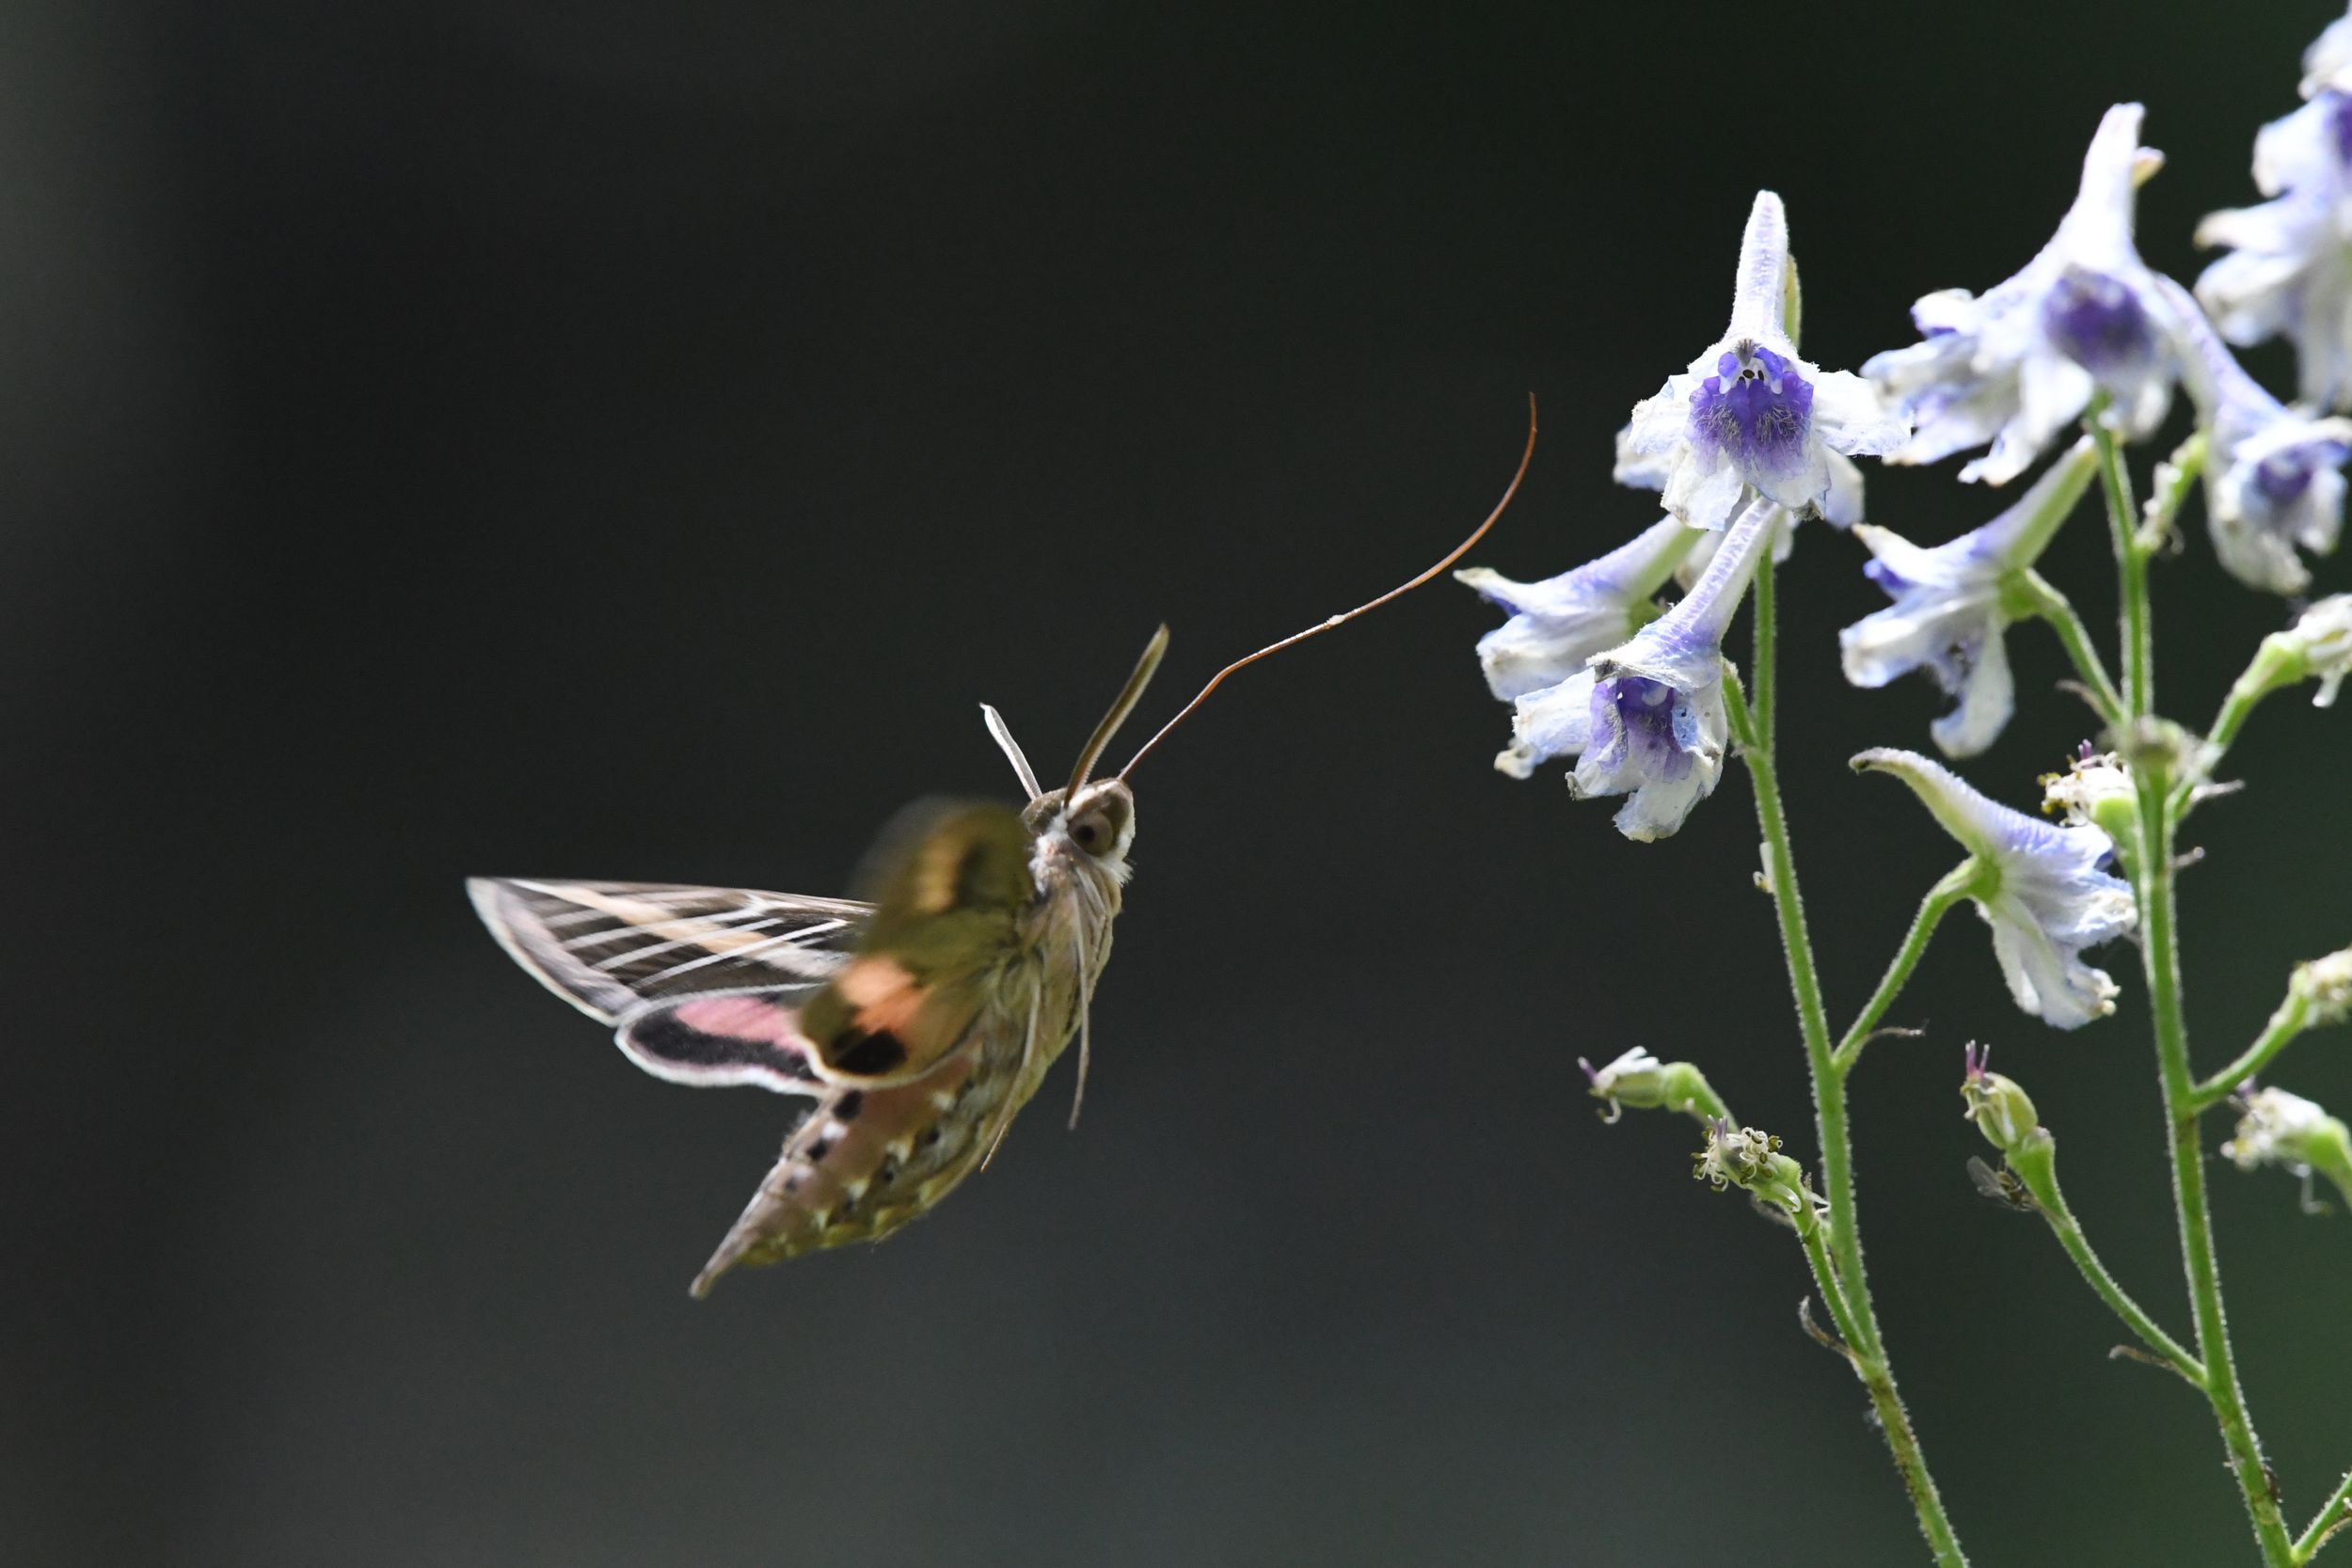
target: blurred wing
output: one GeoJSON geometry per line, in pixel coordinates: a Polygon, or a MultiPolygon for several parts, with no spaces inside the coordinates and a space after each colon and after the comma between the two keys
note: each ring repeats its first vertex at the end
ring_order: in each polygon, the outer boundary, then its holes
{"type": "Polygon", "coordinates": [[[598,1021],[613,1023],[651,1004],[713,991],[816,987],[840,971],[863,931],[871,906],[853,901],[682,885],[479,878],[469,880],[469,890],[479,915],[508,954],[555,993],[598,1021]]]}
{"type": "Polygon", "coordinates": [[[908,808],[884,834],[861,879],[875,892],[875,907],[855,953],[801,1009],[798,1024],[827,1077],[900,1083],[930,1069],[961,1041],[1005,970],[1022,950],[1024,915],[1037,895],[1029,863],[1033,839],[1019,814],[1000,804],[932,800],[908,808]]]}

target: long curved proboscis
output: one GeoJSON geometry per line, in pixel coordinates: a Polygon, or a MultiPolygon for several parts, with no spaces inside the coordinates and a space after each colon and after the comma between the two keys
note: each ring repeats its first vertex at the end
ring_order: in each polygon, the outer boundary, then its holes
{"type": "Polygon", "coordinates": [[[1073,801],[1120,726],[1137,705],[1165,655],[1170,638],[1168,626],[1163,623],[1151,640],[1115,701],[1089,737],[1074,765],[1064,799],[1073,801]]]}
{"type": "Polygon", "coordinates": [[[1140,748],[1117,776],[1124,780],[1145,757],[1234,673],[1272,655],[1324,633],[1387,604],[1440,575],[1474,546],[1493,526],[1513,500],[1531,462],[1537,432],[1535,398],[1530,393],[1527,438],[1519,464],[1506,490],[1484,521],[1446,556],[1411,579],[1368,602],[1265,646],[1225,667],[1210,679],[1200,691],[1140,748]]]}

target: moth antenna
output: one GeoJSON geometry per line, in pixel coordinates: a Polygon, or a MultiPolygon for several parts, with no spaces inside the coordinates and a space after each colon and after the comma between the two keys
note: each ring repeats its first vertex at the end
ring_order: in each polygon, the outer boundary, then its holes
{"type": "Polygon", "coordinates": [[[1090,776],[1093,768],[1124,721],[1138,704],[1168,648],[1169,633],[1164,623],[1152,639],[1107,713],[1092,732],[1073,770],[1064,800],[1073,800],[1090,776]]]}
{"type": "Polygon", "coordinates": [[[989,732],[1011,765],[1029,800],[1034,802],[1042,794],[1033,769],[1000,712],[991,705],[983,703],[980,706],[989,732]]]}
{"type": "Polygon", "coordinates": [[[1327,632],[1384,605],[1422,585],[1449,568],[1479,542],[1511,503],[1531,462],[1537,430],[1535,399],[1529,394],[1529,422],[1525,447],[1518,467],[1503,495],[1483,522],[1446,556],[1411,579],[1368,602],[1265,646],[1218,671],[1199,693],[1141,747],[1117,776],[1122,780],[1232,674],[1272,655],[1327,632]]]}
{"type": "Polygon", "coordinates": [[[1073,927],[1073,931],[1077,961],[1077,976],[1079,991],[1079,1055],[1073,1101],[1068,1126],[1073,1132],[1078,1125],[1090,1062],[1090,1033],[1091,973],[1082,927],[1073,927]]]}

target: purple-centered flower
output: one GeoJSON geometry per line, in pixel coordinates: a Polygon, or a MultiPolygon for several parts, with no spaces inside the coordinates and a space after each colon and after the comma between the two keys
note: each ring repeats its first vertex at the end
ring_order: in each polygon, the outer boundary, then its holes
{"type": "Polygon", "coordinates": [[[2169,409],[2175,369],[2165,303],[2132,243],[2134,187],[2161,156],[2138,146],[2142,106],[2127,103],[2108,109],[2086,155],[2077,197],[2050,242],[2020,272],[1981,296],[1950,289],[1919,298],[1912,312],[1924,341],[1873,356],[1862,371],[1915,421],[1917,431],[1889,461],[1923,465],[1989,442],[1989,450],[1961,469],[1961,479],[2000,484],[2026,471],[2102,389],[2112,400],[2114,421],[2133,439],[2151,434],[2169,409]]]}
{"type": "Polygon", "coordinates": [[[2314,406],[2352,407],[2352,17],[2332,24],[2304,55],[2303,107],[2264,127],[2256,137],[2253,173],[2258,191],[2272,199],[2253,207],[2212,213],[2198,226],[2197,244],[2233,251],[2206,267],[2195,290],[2227,341],[2246,346],[2284,334],[2298,351],[2300,396],[2314,406]]]}
{"type": "Polygon", "coordinates": [[[1677,606],[1565,682],[1518,698],[1514,747],[1496,761],[1499,768],[1520,775],[1549,756],[1577,756],[1569,785],[1576,797],[1627,795],[1614,823],[1627,837],[1645,842],[1672,835],[1720,780],[1728,732],[1721,643],[1769,538],[1777,509],[1756,499],[1740,513],[1699,584],[1677,606]]]}
{"type": "Polygon", "coordinates": [[[1861,478],[1847,454],[1881,455],[1899,446],[1909,431],[1862,379],[1847,372],[1825,372],[1799,357],[1783,315],[1792,280],[1784,208],[1777,195],[1766,190],[1756,197],[1742,240],[1731,320],[1724,336],[1636,407],[1617,440],[1615,476],[1621,483],[1661,489],[1664,508],[1696,528],[1724,529],[1746,493],[1752,491],[1798,515],[1817,511],[1842,527],[1860,515],[1861,478]]]}
{"type": "Polygon", "coordinates": [[[2187,356],[2185,378],[2201,411],[2209,449],[2205,460],[2206,491],[2216,552],[2225,568],[2249,586],[2285,595],[2297,595],[2310,586],[2311,574],[2297,555],[2297,546],[2317,555],[2332,552],[2341,534],[2345,487],[2342,467],[2352,453],[2352,421],[2340,418],[2308,419],[2280,404],[2243,371],[2187,292],[2167,278],[2163,284],[2177,309],[2187,356]]]}
{"type": "Polygon", "coordinates": [[[2018,1006],[2060,1029],[2073,1029],[2113,1011],[2117,987],[2108,974],[2083,962],[2081,952],[2131,931],[2137,918],[2129,886],[2105,869],[2113,852],[2106,835],[2096,828],[2055,825],[1993,802],[1940,765],[1912,752],[1883,748],[1864,752],[1852,759],[1855,768],[1888,772],[1903,780],[1972,858],[1978,876],[1968,894],[1991,928],[1994,953],[2018,1006]]]}
{"type": "Polygon", "coordinates": [[[1490,690],[1505,703],[1563,681],[1582,671],[1591,657],[1622,643],[1656,613],[1650,601],[1701,534],[1669,515],[1619,548],[1560,575],[1534,583],[1518,582],[1484,567],[1456,571],[1455,578],[1511,613],[1509,620],[1479,640],[1477,650],[1490,690]]]}
{"type": "Polygon", "coordinates": [[[2023,614],[2011,586],[2016,575],[2031,568],[2084,493],[2098,467],[2094,445],[2086,436],[2048,469],[2019,500],[1987,524],[1939,546],[1922,548],[1885,529],[1860,524],[1853,531],[1874,556],[1864,571],[1895,603],[1842,629],[1840,641],[1845,676],[1856,687],[1879,688],[1914,670],[1923,670],[1959,705],[1931,725],[1932,737],[1945,755],[1961,758],[1981,752],[1995,739],[2014,710],[2014,684],[2004,643],[2004,630],[2023,614]]]}

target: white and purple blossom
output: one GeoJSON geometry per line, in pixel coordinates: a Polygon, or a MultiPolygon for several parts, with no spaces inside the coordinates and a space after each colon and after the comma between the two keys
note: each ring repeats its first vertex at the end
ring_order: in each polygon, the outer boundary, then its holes
{"type": "Polygon", "coordinates": [[[2082,961],[2082,951],[2130,932],[2137,918],[2129,886],[2105,869],[2113,853],[2106,834],[2095,828],[2053,825],[1992,801],[1943,767],[1913,752],[1882,748],[1853,757],[1855,768],[1889,772],[1908,784],[1944,828],[1967,849],[1978,873],[1968,894],[1991,928],[1994,950],[2017,1006],[2057,1027],[2070,1030],[2112,1012],[2118,988],[2108,974],[2082,961]]]}
{"type": "Polygon", "coordinates": [[[1661,489],[1664,508],[1696,528],[1724,530],[1746,493],[1755,492],[1797,515],[1817,512],[1842,527],[1860,515],[1861,478],[1849,454],[1883,455],[1903,442],[1909,429],[1862,379],[1847,372],[1826,372],[1799,357],[1784,319],[1791,275],[1784,205],[1774,193],[1756,195],[1742,240],[1731,322],[1724,335],[1637,407],[1617,438],[1615,476],[1621,483],[1661,489]]]}
{"type": "Polygon", "coordinates": [[[1744,507],[1697,586],[1674,608],[1565,681],[1518,698],[1514,747],[1497,759],[1497,768],[1523,778],[1538,762],[1559,755],[1580,759],[1568,784],[1576,797],[1629,796],[1614,823],[1628,838],[1646,842],[1673,835],[1719,781],[1729,734],[1721,644],[1768,540],[1776,509],[1759,498],[1744,507]]]}
{"type": "Polygon", "coordinates": [[[2227,247],[2232,253],[2212,262],[2199,277],[2195,292],[2227,341],[2246,346],[2283,334],[2295,343],[2299,360],[2300,396],[2314,406],[2352,406],[2352,17],[2332,24],[2304,55],[2303,107],[2265,126],[2256,137],[2253,173],[2258,191],[2271,199],[2254,207],[2211,213],[2195,231],[2199,245],[2227,247]]]}
{"type": "Polygon", "coordinates": [[[2077,197],[2052,239],[2022,270],[1983,295],[1950,289],[1921,297],[1912,312],[1924,341],[1873,356],[1862,371],[1913,420],[1917,431],[1889,461],[1923,465],[1989,442],[1988,450],[1962,468],[1961,479],[2001,484],[2024,472],[2103,390],[2112,403],[2114,421],[2133,439],[2151,434],[2169,409],[2175,369],[2165,303],[2133,243],[2134,188],[2161,157],[2138,145],[2143,108],[2128,103],[2107,110],[2085,157],[2077,197]]]}
{"type": "Polygon", "coordinates": [[[1914,670],[1925,671],[1959,705],[1931,724],[1931,735],[1944,754],[1958,758],[1980,753],[1995,739],[2014,710],[2014,686],[2003,633],[2022,614],[2010,586],[2017,574],[2030,569],[2087,488],[2098,464],[2094,445],[2086,436],[2048,470],[2019,500],[1987,524],[1939,546],[1922,548],[1885,529],[1860,524],[1853,531],[1873,555],[1864,571],[1895,603],[1844,628],[1839,634],[1844,673],[1855,687],[1879,688],[1914,670]]]}
{"type": "Polygon", "coordinates": [[[1511,613],[1507,622],[1480,639],[1476,650],[1492,694],[1505,702],[1559,683],[1582,670],[1591,657],[1622,643],[1656,613],[1651,601],[1701,535],[1669,515],[1620,547],[1560,575],[1533,583],[1520,583],[1484,567],[1456,571],[1455,578],[1511,613]]]}
{"type": "Polygon", "coordinates": [[[2282,404],[2244,372],[2187,292],[2167,278],[2163,285],[2175,303],[2186,356],[2185,378],[2201,411],[2208,446],[2204,471],[2216,554],[2230,573],[2251,587],[2285,595],[2299,594],[2310,586],[2311,574],[2297,555],[2297,546],[2318,556],[2332,552],[2341,535],[2345,487],[2342,467],[2352,453],[2352,420],[2304,417],[2282,404]]]}

